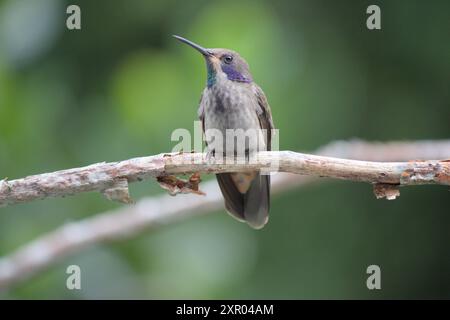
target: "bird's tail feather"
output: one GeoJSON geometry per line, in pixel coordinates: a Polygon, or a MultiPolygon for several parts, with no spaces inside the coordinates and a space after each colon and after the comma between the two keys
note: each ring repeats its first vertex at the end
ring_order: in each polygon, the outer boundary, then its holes
{"type": "Polygon", "coordinates": [[[257,174],[252,181],[246,193],[241,193],[236,186],[234,181],[230,173],[216,174],[220,188],[225,200],[225,206],[227,210],[232,216],[240,221],[248,223],[252,228],[260,229],[267,223],[270,205],[270,176],[257,174]]]}

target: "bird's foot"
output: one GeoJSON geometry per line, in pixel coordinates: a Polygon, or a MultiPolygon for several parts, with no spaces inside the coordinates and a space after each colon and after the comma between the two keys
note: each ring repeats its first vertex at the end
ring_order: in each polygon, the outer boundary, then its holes
{"type": "Polygon", "coordinates": [[[208,150],[206,154],[206,158],[205,158],[207,162],[207,163],[211,164],[215,163],[215,151],[214,149],[212,150],[208,150]]]}
{"type": "Polygon", "coordinates": [[[249,163],[250,161],[250,151],[249,149],[245,149],[245,157],[246,163],[249,163]]]}

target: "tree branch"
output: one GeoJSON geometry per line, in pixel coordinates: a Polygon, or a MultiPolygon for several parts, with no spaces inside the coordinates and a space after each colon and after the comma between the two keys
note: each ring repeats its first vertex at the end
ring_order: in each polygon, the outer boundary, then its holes
{"type": "MultiPolygon", "coordinates": [[[[251,163],[235,161],[216,163],[206,160],[203,153],[195,153],[161,154],[153,156],[136,158],[119,162],[105,163],[99,163],[84,167],[36,175],[10,181],[6,179],[0,181],[0,206],[4,206],[52,197],[57,197],[92,191],[102,192],[108,199],[121,201],[127,203],[131,202],[128,190],[128,183],[153,178],[176,174],[236,172],[250,170],[264,170],[287,172],[299,174],[365,182],[376,184],[403,185],[428,184],[450,185],[450,163],[447,159],[440,161],[436,160],[399,162],[374,162],[336,158],[284,151],[259,152],[251,163]]],[[[435,150],[450,150],[448,141],[436,142],[440,146],[435,146],[435,150]]]]}
{"type": "MultiPolygon", "coordinates": [[[[207,193],[206,197],[184,195],[175,197],[164,195],[140,200],[136,204],[93,216],[80,221],[64,225],[20,248],[11,254],[0,259],[0,289],[5,289],[36,274],[65,256],[97,243],[121,239],[135,235],[151,227],[169,223],[179,219],[198,215],[222,208],[222,197],[215,181],[202,183],[202,190],[207,193]]],[[[324,173],[328,176],[360,181],[400,183],[414,184],[418,182],[414,177],[423,182],[448,184],[448,161],[418,161],[407,163],[388,164],[389,170],[383,175],[386,163],[356,162],[358,175],[353,176],[354,171],[347,160],[297,154],[288,152],[282,154],[290,157],[283,161],[284,168],[299,172],[317,175],[324,173]],[[322,171],[322,165],[331,163],[331,168],[327,166],[322,171]],[[400,172],[406,171],[404,178],[400,172]]],[[[450,158],[450,141],[441,141],[398,142],[384,143],[367,143],[359,141],[335,142],[317,150],[317,154],[329,156],[331,155],[362,160],[391,161],[404,161],[410,159],[439,159],[450,158]]],[[[315,181],[314,177],[281,173],[273,176],[272,189],[274,194],[315,181]]],[[[112,164],[99,164],[97,168],[102,168],[104,172],[114,174],[112,167],[121,168],[122,172],[135,172],[127,178],[145,178],[141,166],[127,168],[123,162],[112,164]]],[[[171,173],[180,173],[185,166],[173,161],[184,157],[158,157],[159,161],[163,160],[164,164],[149,162],[171,173]]],[[[65,192],[100,190],[110,186],[105,178],[100,177],[91,185],[83,184],[76,189],[65,187],[65,192]]],[[[40,175],[7,182],[14,187],[20,186],[20,190],[36,190],[28,182],[35,181],[40,175]]],[[[86,172],[89,167],[56,172],[57,176],[76,178],[74,173],[86,172]]],[[[21,202],[16,190],[16,198],[6,197],[8,204],[21,202]]],[[[27,200],[46,198],[45,194],[34,193],[34,197],[27,200]]],[[[391,184],[381,184],[376,189],[396,187],[391,184]]],[[[155,175],[161,174],[161,169],[151,171],[155,175]]],[[[210,168],[208,164],[201,163],[202,168],[210,168]]],[[[123,179],[123,176],[116,174],[114,176],[123,179]]],[[[50,185],[59,185],[57,181],[50,185]]]]}

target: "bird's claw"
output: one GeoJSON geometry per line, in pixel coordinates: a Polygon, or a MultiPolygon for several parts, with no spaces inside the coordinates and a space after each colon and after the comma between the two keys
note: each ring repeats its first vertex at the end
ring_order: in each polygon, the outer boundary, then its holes
{"type": "Polygon", "coordinates": [[[207,162],[208,163],[210,164],[215,163],[215,150],[208,150],[206,154],[206,157],[205,158],[207,162]]]}

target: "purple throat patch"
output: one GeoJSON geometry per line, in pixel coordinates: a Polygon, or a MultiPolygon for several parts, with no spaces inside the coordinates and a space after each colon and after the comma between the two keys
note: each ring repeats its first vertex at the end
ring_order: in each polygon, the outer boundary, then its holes
{"type": "Polygon", "coordinates": [[[252,79],[247,77],[246,77],[239,72],[235,70],[232,66],[228,65],[222,65],[222,71],[226,74],[228,79],[232,81],[235,81],[248,83],[252,82],[252,79]]]}

